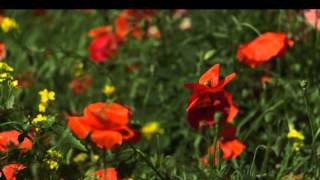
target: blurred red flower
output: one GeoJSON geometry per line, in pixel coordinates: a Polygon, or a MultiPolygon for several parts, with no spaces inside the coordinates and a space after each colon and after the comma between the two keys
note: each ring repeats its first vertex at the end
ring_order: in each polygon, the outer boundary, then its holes
{"type": "Polygon", "coordinates": [[[303,11],[303,14],[308,24],[309,24],[314,27],[319,31],[320,29],[320,10],[318,9],[308,9],[303,11]]]}
{"type": "Polygon", "coordinates": [[[133,137],[134,133],[128,126],[129,117],[130,113],[129,109],[117,103],[112,103],[110,104],[101,102],[97,102],[89,105],[84,109],[84,116],[68,116],[68,126],[79,139],[85,139],[91,132],[91,140],[100,148],[104,148],[110,150],[116,145],[122,145],[123,140],[127,140],[133,137]]]}
{"type": "Polygon", "coordinates": [[[18,148],[22,151],[20,152],[25,153],[30,150],[32,146],[32,142],[27,138],[25,137],[21,144],[20,142],[19,144],[18,138],[20,134],[20,132],[16,130],[10,130],[6,131],[0,132],[0,152],[7,152],[11,146],[19,147],[18,148]]]}
{"type": "Polygon", "coordinates": [[[96,63],[100,63],[105,61],[111,56],[115,54],[118,46],[117,43],[116,36],[113,34],[111,33],[96,37],[90,44],[89,47],[89,53],[92,60],[96,63]]]}
{"type": "Polygon", "coordinates": [[[98,180],[115,180],[119,179],[117,177],[117,172],[115,168],[108,168],[104,169],[96,171],[95,172],[90,174],[92,176],[94,176],[98,177],[98,180]]]}
{"type": "Polygon", "coordinates": [[[88,33],[88,36],[92,38],[94,38],[108,34],[112,32],[112,26],[108,25],[106,26],[102,26],[95,28],[91,29],[88,33]]]}
{"type": "Polygon", "coordinates": [[[245,43],[241,45],[240,46],[237,52],[237,57],[240,63],[242,63],[248,65],[252,68],[253,68],[270,60],[274,57],[283,55],[287,48],[287,46],[293,46],[293,41],[288,39],[287,35],[283,33],[268,32],[262,34],[253,40],[249,42],[245,43]]]}
{"type": "Polygon", "coordinates": [[[92,77],[89,75],[88,75],[84,76],[85,77],[75,79],[69,83],[69,88],[71,88],[75,94],[81,94],[87,90],[90,86],[92,83],[92,77]]]}
{"type": "Polygon", "coordinates": [[[1,42],[0,43],[0,60],[2,60],[6,58],[6,51],[5,44],[1,42]]]}
{"type": "MultiPolygon", "coordinates": [[[[16,180],[15,174],[19,171],[20,171],[26,168],[23,164],[17,163],[13,163],[9,164],[3,167],[2,171],[6,180],[16,180]]],[[[0,178],[2,175],[0,171],[0,173],[0,178]]]]}

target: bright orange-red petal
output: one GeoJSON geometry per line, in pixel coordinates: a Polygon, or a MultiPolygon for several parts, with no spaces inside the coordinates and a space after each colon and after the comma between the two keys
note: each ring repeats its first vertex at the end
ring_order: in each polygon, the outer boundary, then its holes
{"type": "Polygon", "coordinates": [[[21,152],[25,153],[26,152],[30,150],[32,146],[32,142],[27,138],[24,138],[23,142],[20,144],[18,140],[18,138],[20,134],[20,132],[16,130],[8,130],[10,131],[5,131],[0,133],[0,152],[4,152],[8,151],[8,145],[12,145],[21,148],[21,152]]]}
{"type": "Polygon", "coordinates": [[[90,176],[96,176],[100,179],[97,180],[115,180],[119,179],[117,177],[117,172],[115,168],[107,168],[105,169],[99,170],[95,172],[90,174],[90,176]]]}
{"type": "Polygon", "coordinates": [[[69,116],[68,119],[68,126],[75,135],[80,139],[85,139],[88,135],[92,129],[84,122],[85,120],[85,118],[83,117],[79,117],[69,116]]]}
{"type": "Polygon", "coordinates": [[[220,141],[219,145],[223,153],[223,159],[232,159],[238,157],[245,149],[246,148],[244,144],[242,144],[239,140],[235,139],[231,140],[225,141],[220,141]]]}
{"type": "Polygon", "coordinates": [[[91,137],[92,141],[98,146],[96,147],[103,148],[109,150],[111,150],[114,146],[123,144],[122,143],[122,139],[123,140],[122,136],[119,132],[115,131],[109,131],[105,130],[105,131],[100,130],[96,130],[92,132],[91,137]]]}
{"type": "Polygon", "coordinates": [[[219,74],[220,76],[219,69],[220,65],[218,64],[216,64],[212,67],[201,76],[198,82],[201,84],[206,85],[208,83],[210,83],[210,86],[213,87],[217,85],[219,80],[219,74]]]}
{"type": "Polygon", "coordinates": [[[129,28],[128,23],[125,17],[120,15],[120,16],[117,17],[115,22],[116,28],[116,34],[119,39],[122,40],[125,38],[129,31],[129,28]]]}
{"type": "Polygon", "coordinates": [[[102,26],[95,28],[91,29],[88,33],[88,36],[92,38],[93,38],[107,34],[111,32],[112,32],[112,26],[108,25],[106,26],[102,26]]]}
{"type": "Polygon", "coordinates": [[[22,170],[26,168],[23,164],[17,163],[13,163],[8,165],[7,165],[3,167],[2,172],[3,172],[6,179],[7,180],[16,180],[15,174],[18,173],[16,172],[22,170]]]}
{"type": "Polygon", "coordinates": [[[98,103],[93,103],[87,106],[84,111],[84,116],[88,118],[88,121],[85,121],[93,127],[99,129],[114,129],[125,126],[128,124],[129,118],[129,112],[128,108],[117,103],[113,103],[109,104],[101,102],[96,102],[98,103]]]}
{"type": "Polygon", "coordinates": [[[287,46],[291,46],[293,45],[293,41],[288,39],[287,35],[283,33],[280,33],[269,32],[262,34],[255,39],[247,43],[242,44],[239,48],[237,53],[237,57],[240,63],[243,63],[248,65],[252,67],[253,68],[263,63],[272,59],[273,57],[281,55],[287,47],[287,46]]]}

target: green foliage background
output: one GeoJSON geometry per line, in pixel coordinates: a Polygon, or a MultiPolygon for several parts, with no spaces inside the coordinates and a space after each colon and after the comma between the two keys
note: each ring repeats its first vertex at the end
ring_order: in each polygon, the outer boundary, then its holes
{"type": "MultiPolygon", "coordinates": [[[[25,132],[29,129],[28,122],[36,115],[39,98],[38,91],[45,88],[56,91],[56,101],[50,105],[48,109],[53,118],[52,123],[45,128],[45,132],[34,140],[34,145],[30,153],[23,155],[13,152],[11,158],[27,165],[28,169],[17,176],[23,179],[83,179],[88,171],[98,169],[101,164],[101,152],[93,147],[88,149],[88,143],[77,140],[67,128],[65,113],[81,113],[84,107],[93,102],[106,100],[106,96],[100,91],[106,82],[111,82],[116,88],[115,100],[131,107],[134,113],[129,123],[141,126],[150,121],[157,120],[166,133],[154,136],[152,140],[142,139],[135,147],[143,152],[159,171],[172,179],[187,180],[220,179],[280,179],[289,174],[300,174],[307,179],[318,179],[320,175],[320,145],[319,141],[320,125],[319,66],[319,33],[305,22],[299,10],[190,10],[187,15],[191,19],[192,29],[185,31],[179,29],[180,19],[173,19],[173,10],[159,10],[152,23],[158,26],[161,33],[161,39],[148,38],[141,41],[130,39],[118,50],[116,59],[97,65],[90,60],[87,49],[91,40],[86,34],[91,28],[112,23],[120,10],[95,10],[90,15],[77,10],[49,10],[45,16],[34,17],[30,10],[6,10],[6,16],[14,18],[19,26],[19,33],[0,34],[0,38],[5,44],[8,52],[5,61],[15,68],[15,76],[20,76],[27,71],[33,71],[31,87],[19,90],[12,108],[2,108],[0,130],[17,129],[25,132]],[[237,77],[226,88],[232,95],[240,110],[234,122],[238,127],[237,135],[247,148],[238,159],[224,161],[221,168],[205,167],[199,162],[199,157],[204,155],[212,141],[209,134],[201,134],[191,129],[187,123],[185,109],[191,92],[183,88],[183,83],[196,82],[200,75],[214,64],[221,64],[220,72],[224,76],[236,71],[237,77]],[[270,84],[262,85],[259,78],[265,71],[260,67],[253,69],[238,62],[236,56],[239,45],[252,39],[262,32],[283,32],[289,34],[289,38],[295,39],[294,48],[289,48],[285,55],[268,62],[271,67],[269,74],[273,79],[270,84]],[[92,76],[94,82],[87,91],[80,95],[74,95],[67,84],[74,79],[73,65],[84,62],[84,73],[92,76]],[[62,151],[64,156],[56,173],[41,166],[46,150],[53,146],[62,151]],[[291,143],[287,138],[288,122],[293,122],[296,128],[305,134],[305,145],[300,152],[291,152],[291,143]],[[100,159],[95,163],[89,161],[79,164],[73,162],[73,158],[77,153],[84,152],[100,154],[100,159]],[[138,70],[131,73],[126,71],[125,66],[135,62],[141,63],[138,70]],[[48,136],[52,138],[52,145],[42,143],[48,136]],[[313,127],[313,136],[310,125],[310,121],[313,127]],[[300,85],[307,82],[306,86],[300,85]]],[[[106,156],[107,166],[116,167],[121,177],[132,177],[136,179],[157,179],[156,174],[129,145],[124,144],[120,149],[106,156]]]]}

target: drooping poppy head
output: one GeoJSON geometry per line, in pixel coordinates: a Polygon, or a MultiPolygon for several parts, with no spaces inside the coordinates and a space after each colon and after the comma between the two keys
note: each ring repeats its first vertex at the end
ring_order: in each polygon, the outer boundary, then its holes
{"type": "Polygon", "coordinates": [[[98,177],[98,180],[115,180],[119,179],[117,177],[117,172],[115,168],[108,168],[104,169],[96,171],[95,172],[90,174],[90,176],[94,176],[98,177]]]}
{"type": "Polygon", "coordinates": [[[108,25],[106,26],[102,26],[95,28],[91,29],[88,33],[88,36],[92,38],[94,38],[108,34],[112,32],[112,26],[108,25]]]}
{"type": "MultiPolygon", "coordinates": [[[[3,167],[2,171],[6,180],[16,180],[15,174],[19,171],[20,171],[26,168],[23,164],[19,163],[13,163],[9,164],[3,167]]],[[[2,175],[0,171],[0,173],[0,178],[2,175]]]]}
{"type": "Polygon", "coordinates": [[[0,43],[0,61],[6,58],[6,51],[5,44],[1,42],[0,43]]]}
{"type": "Polygon", "coordinates": [[[18,138],[20,134],[20,132],[16,130],[8,130],[10,131],[6,131],[0,132],[0,152],[7,152],[11,146],[12,146],[16,147],[20,149],[22,153],[25,153],[30,150],[32,146],[32,142],[27,138],[25,137],[21,143],[20,144],[18,138]]]}
{"type": "Polygon", "coordinates": [[[96,37],[90,44],[89,47],[89,51],[91,59],[96,63],[100,63],[105,61],[111,56],[115,54],[117,47],[117,41],[115,35],[114,35],[110,33],[108,34],[96,37]]]}
{"type": "Polygon", "coordinates": [[[268,32],[262,34],[253,40],[249,42],[245,43],[241,45],[240,46],[237,52],[237,58],[239,62],[248,65],[252,68],[256,68],[255,67],[268,61],[275,57],[280,56],[286,51],[288,45],[289,46],[293,46],[293,41],[288,39],[287,35],[283,33],[268,32]]]}

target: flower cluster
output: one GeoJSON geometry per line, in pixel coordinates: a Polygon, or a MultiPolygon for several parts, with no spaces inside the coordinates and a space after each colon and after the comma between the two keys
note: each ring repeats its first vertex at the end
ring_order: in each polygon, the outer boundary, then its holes
{"type": "MultiPolygon", "coordinates": [[[[154,11],[152,10],[125,10],[115,19],[115,29],[111,25],[101,26],[93,29],[88,32],[89,37],[93,38],[89,46],[89,53],[92,60],[96,63],[101,63],[105,61],[110,57],[115,57],[118,47],[125,42],[127,36],[131,36],[137,39],[142,39],[143,35],[142,27],[140,25],[142,21],[146,21],[150,25],[154,11]],[[113,28],[115,30],[113,33],[113,28]]],[[[156,37],[160,37],[160,33],[157,27],[148,25],[148,29],[147,34],[149,36],[156,37]]]]}
{"type": "Polygon", "coordinates": [[[192,94],[189,100],[188,106],[186,111],[188,112],[187,118],[189,123],[194,129],[201,130],[209,126],[217,125],[220,127],[219,138],[216,147],[220,147],[223,152],[223,159],[231,159],[239,156],[245,147],[240,141],[236,139],[235,134],[236,130],[236,126],[232,125],[233,120],[238,112],[238,108],[234,102],[233,102],[231,94],[224,90],[224,86],[228,84],[237,74],[233,73],[221,80],[219,77],[219,69],[220,65],[216,64],[207,71],[202,75],[197,83],[191,83],[185,84],[185,87],[192,90],[192,94]],[[219,118],[217,114],[221,114],[219,118]]]}
{"type": "Polygon", "coordinates": [[[40,98],[40,103],[38,107],[40,113],[41,112],[45,112],[48,104],[50,101],[54,101],[55,99],[55,92],[53,91],[49,91],[46,89],[43,90],[39,92],[40,98]]]}
{"type": "Polygon", "coordinates": [[[294,151],[298,151],[303,147],[304,135],[300,132],[295,129],[293,124],[289,123],[289,133],[288,131],[287,137],[288,139],[292,139],[293,143],[293,147],[294,151]]]}
{"type": "Polygon", "coordinates": [[[36,117],[32,119],[31,124],[32,124],[37,127],[35,128],[36,132],[38,132],[40,131],[40,127],[39,124],[40,124],[47,121],[48,119],[49,118],[41,113],[45,113],[48,105],[50,101],[54,101],[55,99],[55,92],[53,91],[49,91],[46,89],[43,90],[39,91],[40,98],[40,102],[38,106],[38,109],[39,113],[36,117]]]}
{"type": "Polygon", "coordinates": [[[61,153],[58,151],[53,149],[49,149],[48,151],[47,149],[47,156],[44,161],[45,161],[45,162],[51,171],[52,170],[57,170],[59,167],[59,160],[63,157],[61,153]]]}
{"type": "Polygon", "coordinates": [[[0,16],[0,26],[3,32],[6,33],[12,30],[17,29],[18,26],[17,25],[16,21],[14,19],[7,17],[0,16]]]}
{"type": "Polygon", "coordinates": [[[13,68],[6,63],[2,62],[0,62],[0,83],[8,82],[6,83],[10,86],[8,87],[17,87],[18,85],[18,81],[14,79],[14,78],[11,74],[14,70],[13,68]]]}

